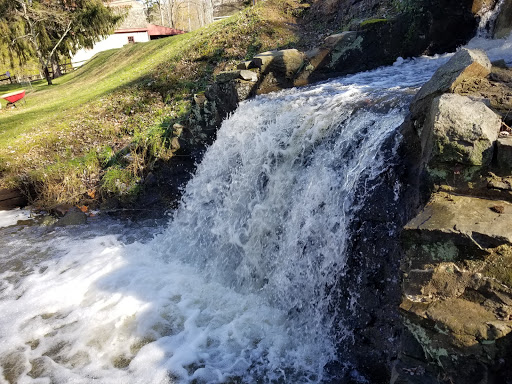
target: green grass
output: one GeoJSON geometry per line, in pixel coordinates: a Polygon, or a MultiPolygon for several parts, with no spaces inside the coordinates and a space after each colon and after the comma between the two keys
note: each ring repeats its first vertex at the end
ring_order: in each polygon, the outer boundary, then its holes
{"type": "MultiPolygon", "coordinates": [[[[237,15],[194,32],[100,53],[84,66],[73,72],[54,80],[54,85],[48,87],[44,81],[33,82],[32,89],[27,89],[26,104],[20,103],[18,108],[6,109],[4,100],[0,112],[0,187],[16,187],[32,191],[35,204],[46,207],[61,203],[83,203],[92,197],[113,195],[122,198],[130,191],[139,191],[138,182],[149,171],[156,160],[169,158],[173,153],[167,146],[172,138],[172,124],[185,120],[190,112],[193,93],[203,92],[219,71],[233,68],[240,61],[251,57],[260,51],[293,46],[298,39],[291,27],[290,7],[299,0],[268,0],[237,15]]],[[[20,85],[0,85],[0,94],[20,89],[20,85]]]]}

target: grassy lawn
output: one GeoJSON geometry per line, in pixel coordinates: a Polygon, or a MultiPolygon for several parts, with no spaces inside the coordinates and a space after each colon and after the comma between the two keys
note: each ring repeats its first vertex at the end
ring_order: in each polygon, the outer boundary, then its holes
{"type": "MultiPolygon", "coordinates": [[[[32,89],[27,89],[26,104],[20,103],[18,108],[6,109],[4,99],[0,113],[0,187],[17,187],[30,192],[36,205],[47,208],[59,203],[82,203],[87,200],[110,196],[129,198],[138,191],[138,183],[150,169],[155,160],[173,156],[168,144],[172,135],[172,124],[187,119],[193,94],[203,91],[217,72],[233,68],[236,63],[264,50],[293,46],[297,41],[290,9],[295,4],[294,0],[270,0],[227,19],[194,32],[141,44],[128,45],[121,49],[102,52],[81,68],[54,81],[54,85],[48,87],[44,81],[33,82],[32,89]]],[[[20,85],[0,85],[0,94],[20,89],[20,85]]]]}

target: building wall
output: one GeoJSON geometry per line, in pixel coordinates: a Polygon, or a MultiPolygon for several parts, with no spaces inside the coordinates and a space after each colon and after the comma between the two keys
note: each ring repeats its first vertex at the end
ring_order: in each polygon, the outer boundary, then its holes
{"type": "Polygon", "coordinates": [[[142,42],[146,42],[150,40],[147,32],[130,32],[126,33],[117,33],[109,36],[105,39],[95,44],[93,49],[80,49],[72,58],[72,63],[74,67],[78,67],[84,64],[87,60],[91,59],[94,55],[100,52],[111,49],[120,48],[127,44],[128,44],[128,37],[133,36],[135,42],[139,43],[142,42]]]}

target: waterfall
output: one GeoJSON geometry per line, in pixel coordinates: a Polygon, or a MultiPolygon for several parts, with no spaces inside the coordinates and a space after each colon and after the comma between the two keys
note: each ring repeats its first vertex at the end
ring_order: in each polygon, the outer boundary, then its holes
{"type": "MultiPolygon", "coordinates": [[[[0,341],[0,382],[33,383],[321,383],[330,380],[326,365],[336,361],[342,366],[348,357],[339,354],[341,343],[352,343],[350,325],[336,310],[342,304],[357,311],[357,294],[340,304],[336,292],[337,282],[346,275],[347,250],[351,240],[349,230],[354,215],[383,172],[394,163],[393,153],[382,150],[383,143],[399,139],[396,129],[405,117],[410,99],[435,70],[449,58],[445,56],[397,61],[394,65],[300,89],[294,89],[245,101],[223,125],[186,189],[181,204],[165,225],[129,225],[106,218],[86,227],[54,228],[14,226],[0,227],[0,341]]],[[[354,292],[360,282],[353,280],[354,292]]]]}
{"type": "Polygon", "coordinates": [[[483,38],[488,38],[492,37],[494,30],[495,24],[505,0],[499,0],[492,6],[483,6],[479,14],[480,15],[480,19],[477,32],[476,37],[483,38]]]}

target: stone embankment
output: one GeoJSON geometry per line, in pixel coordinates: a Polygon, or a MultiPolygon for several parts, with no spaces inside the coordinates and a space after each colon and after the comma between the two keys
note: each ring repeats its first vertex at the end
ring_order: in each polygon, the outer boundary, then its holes
{"type": "Polygon", "coordinates": [[[417,203],[423,207],[405,227],[402,234],[403,253],[401,264],[403,279],[401,309],[403,325],[399,363],[395,366],[391,383],[434,383],[469,384],[506,383],[512,379],[512,222],[512,133],[510,129],[512,104],[512,69],[491,65],[484,52],[462,49],[420,89],[411,105],[409,117],[402,127],[405,155],[408,161],[410,188],[416,191],[417,203]]]}

